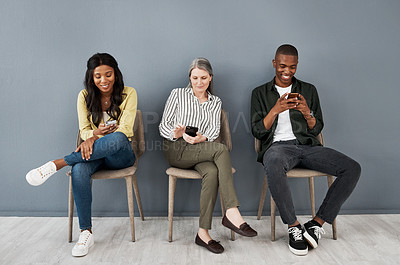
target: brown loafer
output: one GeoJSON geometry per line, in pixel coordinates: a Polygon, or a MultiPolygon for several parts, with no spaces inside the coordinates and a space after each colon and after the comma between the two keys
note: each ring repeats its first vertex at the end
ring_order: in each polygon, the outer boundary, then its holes
{"type": "Polygon", "coordinates": [[[225,214],[222,220],[222,224],[226,227],[243,236],[250,237],[252,237],[257,236],[257,232],[253,229],[245,222],[242,224],[241,224],[239,228],[237,227],[229,221],[225,214]]]}
{"type": "Polygon", "coordinates": [[[200,238],[197,233],[195,240],[195,243],[200,246],[204,247],[210,251],[214,253],[219,254],[223,252],[224,250],[223,246],[217,241],[213,240],[211,240],[207,243],[206,243],[201,239],[200,238]]]}

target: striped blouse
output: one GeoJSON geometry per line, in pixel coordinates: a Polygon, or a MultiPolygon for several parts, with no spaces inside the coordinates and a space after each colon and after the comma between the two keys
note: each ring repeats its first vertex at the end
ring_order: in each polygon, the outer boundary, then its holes
{"type": "Polygon", "coordinates": [[[219,136],[220,130],[220,119],[222,102],[218,96],[208,94],[208,101],[201,103],[194,94],[192,88],[186,87],[188,88],[179,88],[173,89],[166,103],[162,119],[159,127],[160,135],[165,138],[173,141],[173,132],[176,125],[180,123],[186,126],[193,126],[198,128],[199,133],[207,137],[208,141],[214,141],[219,136]]]}

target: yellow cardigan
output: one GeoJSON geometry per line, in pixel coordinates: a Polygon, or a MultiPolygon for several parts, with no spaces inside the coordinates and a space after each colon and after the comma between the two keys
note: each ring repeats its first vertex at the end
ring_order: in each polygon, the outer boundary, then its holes
{"type": "MultiPolygon", "coordinates": [[[[133,133],[133,126],[136,115],[137,107],[137,94],[134,88],[125,86],[123,90],[123,100],[120,106],[121,113],[118,118],[117,123],[119,127],[116,131],[122,132],[131,140],[133,133]]],[[[80,91],[77,101],[77,108],[79,125],[80,135],[84,141],[93,136],[93,131],[99,128],[93,123],[92,118],[88,119],[87,117],[88,111],[86,106],[86,102],[85,98],[87,94],[87,90],[85,89],[80,91]]],[[[99,137],[103,137],[100,134],[99,137]]]]}

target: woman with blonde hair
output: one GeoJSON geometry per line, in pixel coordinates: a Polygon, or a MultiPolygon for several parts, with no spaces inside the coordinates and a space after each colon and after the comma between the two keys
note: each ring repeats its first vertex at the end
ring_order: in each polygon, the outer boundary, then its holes
{"type": "Polygon", "coordinates": [[[222,224],[232,230],[244,236],[252,237],[257,235],[256,231],[251,228],[243,219],[238,209],[239,205],[233,182],[232,170],[229,151],[224,144],[214,142],[220,134],[221,99],[213,94],[213,74],[210,62],[204,58],[197,58],[192,63],[189,70],[189,77],[190,81],[187,87],[173,89],[166,103],[159,129],[161,135],[164,139],[163,143],[165,156],[170,165],[179,168],[193,168],[202,175],[202,186],[200,198],[200,208],[199,229],[195,239],[195,243],[206,248],[210,251],[216,253],[221,253],[225,250],[220,243],[212,239],[208,231],[211,229],[212,215],[220,186],[221,196],[227,210],[222,220],[222,224]]]}

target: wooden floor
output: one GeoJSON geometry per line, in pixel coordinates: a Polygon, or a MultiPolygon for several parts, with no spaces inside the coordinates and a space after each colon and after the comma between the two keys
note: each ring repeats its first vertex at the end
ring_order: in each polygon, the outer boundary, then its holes
{"type": "MultiPolygon", "coordinates": [[[[288,237],[285,226],[277,219],[276,235],[277,239],[274,243],[270,241],[270,217],[263,217],[258,221],[255,216],[245,218],[250,225],[257,230],[259,235],[254,238],[247,238],[237,235],[235,242],[229,240],[230,232],[221,225],[221,217],[214,217],[211,234],[215,239],[220,240],[225,249],[224,254],[214,254],[194,244],[194,239],[198,224],[198,218],[190,217],[174,217],[174,239],[173,243],[168,243],[168,222],[166,217],[149,217],[142,221],[138,218],[135,219],[136,231],[136,242],[130,242],[129,218],[93,218],[95,244],[86,257],[78,258],[71,257],[71,251],[80,233],[75,229],[73,243],[67,243],[67,218],[51,217],[0,217],[0,264],[145,264],[304,264],[400,264],[400,215],[340,215],[338,219],[338,240],[332,240],[332,231],[330,225],[324,225],[326,233],[320,241],[319,247],[310,251],[307,256],[300,257],[291,254],[287,246],[288,237]]],[[[302,216],[298,218],[302,222],[307,221],[310,217],[302,216]]],[[[74,219],[74,227],[77,228],[77,219],[74,219]]]]}

